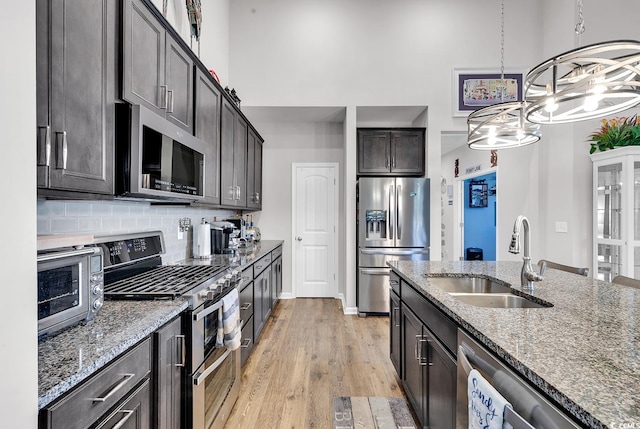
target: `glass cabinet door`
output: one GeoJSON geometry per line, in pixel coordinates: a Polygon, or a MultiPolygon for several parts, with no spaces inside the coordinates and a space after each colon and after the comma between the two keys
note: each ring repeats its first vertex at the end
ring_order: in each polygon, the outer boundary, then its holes
{"type": "MultiPolygon", "coordinates": [[[[597,239],[602,240],[620,240],[622,236],[622,217],[623,201],[622,188],[623,180],[622,176],[623,170],[622,162],[597,167],[596,221],[597,239]]],[[[609,281],[621,272],[622,257],[622,245],[598,243],[597,248],[597,261],[596,274],[599,279],[609,281]]]]}

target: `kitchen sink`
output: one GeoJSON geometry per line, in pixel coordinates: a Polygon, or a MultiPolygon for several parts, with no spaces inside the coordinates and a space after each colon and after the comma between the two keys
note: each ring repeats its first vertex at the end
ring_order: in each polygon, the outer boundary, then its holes
{"type": "Polygon", "coordinates": [[[430,283],[435,285],[447,292],[452,293],[467,293],[471,294],[484,293],[488,294],[499,293],[510,293],[511,289],[508,285],[499,283],[490,279],[472,276],[456,277],[427,277],[427,279],[430,283]]]}
{"type": "Polygon", "coordinates": [[[539,303],[522,296],[514,294],[508,284],[498,282],[494,280],[482,277],[469,275],[471,276],[454,277],[446,276],[427,277],[428,282],[440,288],[448,293],[453,297],[467,304],[480,307],[495,308],[545,308],[552,307],[552,304],[546,303],[539,303]]]}
{"type": "Polygon", "coordinates": [[[551,304],[535,302],[527,298],[510,293],[450,293],[453,297],[467,304],[468,304],[480,307],[497,308],[545,308],[552,307],[551,304]]]}

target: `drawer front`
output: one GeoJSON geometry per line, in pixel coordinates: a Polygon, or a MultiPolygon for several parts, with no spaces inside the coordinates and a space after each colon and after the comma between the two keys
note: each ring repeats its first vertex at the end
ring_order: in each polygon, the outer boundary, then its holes
{"type": "Polygon", "coordinates": [[[149,374],[151,366],[150,340],[147,339],[91,378],[88,382],[77,388],[58,402],[46,409],[48,423],[47,427],[54,429],[60,428],[71,429],[88,427],[96,421],[126,395],[135,386],[149,374]]]}
{"type": "Polygon", "coordinates": [[[422,321],[436,336],[445,346],[452,355],[457,357],[457,326],[453,321],[434,305],[412,287],[402,280],[401,285],[401,299],[422,321]]]}
{"type": "Polygon", "coordinates": [[[253,275],[253,265],[250,266],[250,267],[243,269],[240,282],[238,286],[238,290],[242,291],[241,290],[253,281],[254,276],[253,275]]]}
{"type": "Polygon", "coordinates": [[[243,323],[243,326],[247,324],[254,312],[253,301],[254,303],[254,290],[252,282],[240,291],[239,298],[240,313],[240,317],[243,323]]]}
{"type": "Polygon", "coordinates": [[[253,266],[254,268],[254,278],[258,276],[266,267],[270,265],[272,260],[271,258],[271,254],[267,254],[256,262],[255,262],[253,266]]]}
{"type": "Polygon", "coordinates": [[[273,260],[282,255],[282,245],[279,246],[271,252],[272,261],[273,260]]]}
{"type": "Polygon", "coordinates": [[[251,353],[254,346],[253,337],[254,328],[253,327],[253,319],[251,319],[246,321],[243,328],[241,332],[241,365],[243,366],[251,353]]]}
{"type": "Polygon", "coordinates": [[[151,403],[150,380],[146,379],[143,384],[134,391],[128,399],[106,417],[104,422],[95,428],[97,429],[145,429],[151,427],[151,403]]]}

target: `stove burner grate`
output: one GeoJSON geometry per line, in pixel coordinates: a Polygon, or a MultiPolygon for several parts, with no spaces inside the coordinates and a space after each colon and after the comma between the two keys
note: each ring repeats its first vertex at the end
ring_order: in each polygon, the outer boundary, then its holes
{"type": "Polygon", "coordinates": [[[175,299],[202,283],[214,277],[227,266],[221,265],[199,265],[193,266],[177,265],[157,267],[145,272],[105,285],[104,296],[114,299],[151,299],[166,298],[175,299]]]}

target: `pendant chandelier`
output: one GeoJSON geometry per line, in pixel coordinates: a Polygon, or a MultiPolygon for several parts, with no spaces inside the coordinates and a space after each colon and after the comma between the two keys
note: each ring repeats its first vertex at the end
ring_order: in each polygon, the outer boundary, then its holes
{"type": "Polygon", "coordinates": [[[540,126],[527,121],[525,117],[525,102],[504,102],[504,96],[506,89],[504,74],[504,0],[501,3],[501,77],[500,96],[502,102],[476,110],[469,115],[467,120],[468,130],[468,138],[467,143],[470,149],[485,150],[492,150],[524,146],[538,141],[541,136],[540,126]]]}
{"type": "MultiPolygon", "coordinates": [[[[617,40],[590,45],[572,50],[553,57],[532,69],[525,79],[524,94],[527,101],[526,119],[531,122],[542,124],[568,123],[597,118],[619,112],[640,104],[640,42],[631,40],[617,40]]],[[[580,36],[585,30],[582,8],[582,0],[578,0],[579,10],[579,19],[574,31],[580,36]]]]}

